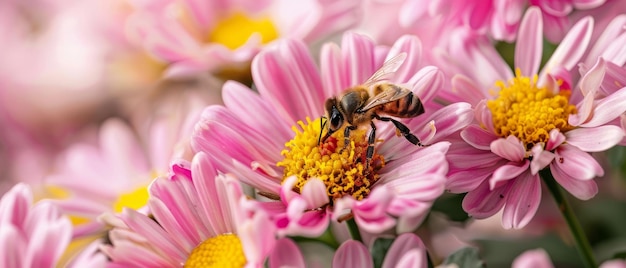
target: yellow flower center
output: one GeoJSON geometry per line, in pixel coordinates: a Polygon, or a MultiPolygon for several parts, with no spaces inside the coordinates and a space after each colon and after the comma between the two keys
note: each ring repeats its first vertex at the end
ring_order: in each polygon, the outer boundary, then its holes
{"type": "Polygon", "coordinates": [[[129,192],[121,194],[118,199],[113,205],[115,212],[121,212],[124,207],[135,209],[139,209],[146,205],[149,197],[149,192],[148,194],[147,186],[143,186],[129,192]]]}
{"type": "Polygon", "coordinates": [[[536,143],[544,143],[548,141],[550,131],[556,128],[564,132],[574,128],[568,124],[568,115],[576,113],[576,106],[569,104],[569,100],[570,90],[562,90],[557,94],[552,94],[547,87],[537,88],[537,75],[532,78],[522,76],[519,70],[516,70],[516,77],[511,79],[508,83],[501,81],[496,82],[496,86],[500,88],[500,90],[497,98],[487,102],[487,106],[492,112],[494,128],[497,135],[504,137],[511,135],[516,137],[525,144],[526,148],[531,149],[536,143]]]}
{"type": "Polygon", "coordinates": [[[220,43],[231,49],[236,49],[245,43],[253,33],[257,33],[261,35],[262,41],[264,43],[270,42],[278,37],[278,33],[276,28],[270,19],[266,17],[256,18],[251,18],[240,12],[237,12],[219,21],[209,35],[209,42],[213,42],[220,43]]]}
{"type": "Polygon", "coordinates": [[[344,140],[343,129],[336,132],[335,136],[331,136],[322,144],[318,144],[321,128],[319,119],[312,122],[307,117],[307,123],[298,120],[299,129],[296,125],[292,128],[296,134],[294,138],[286,143],[286,149],[280,153],[286,158],[276,165],[284,168],[284,179],[293,175],[299,178],[293,190],[299,193],[309,178],[318,178],[326,184],[328,197],[332,200],[349,195],[360,201],[369,194],[372,186],[381,177],[377,173],[384,165],[384,157],[375,153],[374,154],[366,171],[366,153],[368,145],[365,130],[359,129],[350,132],[350,144],[344,147],[344,140]]]}
{"type": "Polygon", "coordinates": [[[192,251],[184,266],[185,267],[243,267],[247,262],[245,257],[240,239],[235,234],[223,234],[208,239],[203,242],[192,251]]]}

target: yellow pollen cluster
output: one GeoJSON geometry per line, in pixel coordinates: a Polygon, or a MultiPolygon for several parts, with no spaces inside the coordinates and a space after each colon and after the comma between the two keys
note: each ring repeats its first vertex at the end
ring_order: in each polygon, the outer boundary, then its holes
{"type": "Polygon", "coordinates": [[[192,251],[184,266],[189,268],[198,267],[244,267],[246,261],[241,242],[237,236],[233,234],[223,234],[208,239],[203,242],[192,251]]]}
{"type": "Polygon", "coordinates": [[[344,148],[344,141],[343,128],[337,131],[323,143],[318,145],[318,140],[320,136],[320,119],[313,121],[307,118],[307,123],[298,121],[299,128],[295,126],[292,128],[296,134],[294,138],[286,143],[286,149],[281,152],[285,159],[276,165],[284,168],[284,179],[293,175],[297,176],[298,181],[293,189],[299,193],[309,178],[317,178],[322,180],[327,188],[327,193],[331,201],[344,196],[349,195],[360,201],[369,194],[372,186],[381,177],[377,173],[384,165],[384,158],[380,155],[374,153],[368,169],[366,171],[366,155],[368,144],[365,130],[359,129],[350,132],[350,144],[344,148]]]}
{"type": "Polygon", "coordinates": [[[273,23],[270,19],[265,17],[257,18],[252,18],[240,12],[236,12],[230,16],[220,20],[211,32],[208,41],[222,44],[231,49],[236,49],[245,43],[253,33],[259,33],[263,43],[267,43],[277,38],[278,34],[277,30],[273,23]]]}
{"type": "Polygon", "coordinates": [[[527,149],[533,148],[534,144],[547,142],[551,130],[556,128],[564,132],[574,128],[568,124],[568,115],[576,113],[576,106],[569,104],[569,90],[562,91],[558,94],[554,95],[546,88],[538,88],[536,84],[537,80],[536,75],[532,78],[521,76],[519,69],[516,73],[516,77],[511,79],[507,84],[502,81],[495,82],[500,89],[497,99],[491,100],[487,102],[487,107],[491,110],[493,118],[493,122],[496,134],[502,137],[513,135],[521,140],[525,145],[527,149]]]}

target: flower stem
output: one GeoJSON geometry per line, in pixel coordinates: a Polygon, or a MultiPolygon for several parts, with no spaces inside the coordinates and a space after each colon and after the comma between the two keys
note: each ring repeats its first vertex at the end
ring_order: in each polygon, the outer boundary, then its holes
{"type": "Polygon", "coordinates": [[[592,268],[597,266],[590,244],[583,230],[563,192],[560,186],[553,177],[549,168],[545,168],[539,172],[540,175],[557,203],[558,207],[566,221],[571,232],[576,242],[577,248],[582,257],[586,267],[592,268]]]}
{"type": "Polygon", "coordinates": [[[352,218],[346,221],[347,223],[348,228],[353,239],[360,242],[363,242],[359,229],[354,219],[355,218],[352,218]]]}

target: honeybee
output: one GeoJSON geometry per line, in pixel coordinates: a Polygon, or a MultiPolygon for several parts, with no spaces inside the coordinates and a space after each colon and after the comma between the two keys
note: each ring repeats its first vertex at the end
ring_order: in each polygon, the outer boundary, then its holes
{"type": "Polygon", "coordinates": [[[384,81],[389,75],[395,73],[407,57],[406,53],[401,53],[386,61],[383,66],[361,85],[356,86],[346,89],[341,95],[327,99],[325,103],[326,119],[322,125],[318,143],[322,143],[335,132],[344,127],[345,147],[349,142],[350,131],[354,130],[369,123],[371,130],[368,135],[368,144],[366,169],[374,153],[375,134],[376,128],[373,119],[394,123],[398,134],[402,135],[414,145],[423,146],[418,138],[410,132],[409,128],[397,120],[383,115],[401,118],[412,118],[424,113],[424,108],[420,99],[410,90],[402,86],[384,81]],[[326,134],[322,137],[324,126],[326,126],[326,134]]]}

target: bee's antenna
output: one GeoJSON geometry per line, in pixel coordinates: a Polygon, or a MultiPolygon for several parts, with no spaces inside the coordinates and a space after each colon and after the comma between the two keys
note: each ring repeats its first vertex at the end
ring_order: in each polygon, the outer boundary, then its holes
{"type": "Polygon", "coordinates": [[[323,129],[327,122],[327,118],[324,116],[322,116],[320,122],[320,133],[318,139],[318,146],[321,142],[321,139],[323,131],[323,129]]]}

